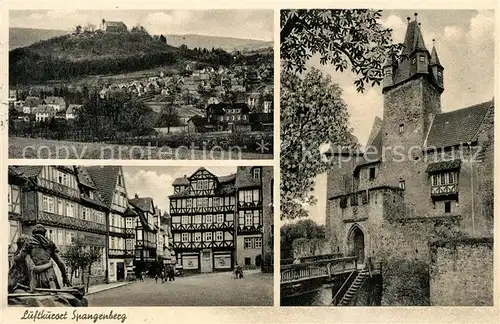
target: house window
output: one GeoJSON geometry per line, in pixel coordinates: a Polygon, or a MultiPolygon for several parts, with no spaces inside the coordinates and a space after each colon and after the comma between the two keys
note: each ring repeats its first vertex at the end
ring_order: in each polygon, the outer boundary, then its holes
{"type": "Polygon", "coordinates": [[[251,264],[251,258],[247,257],[245,259],[245,265],[250,266],[251,264]]]}
{"type": "Polygon", "coordinates": [[[244,249],[249,249],[253,248],[253,243],[252,245],[253,241],[252,238],[245,238],[244,241],[244,249]]]}
{"type": "Polygon", "coordinates": [[[259,168],[254,168],[253,171],[253,178],[256,179],[260,179],[261,175],[261,169],[259,168]]]}
{"type": "Polygon", "coordinates": [[[54,199],[53,197],[43,196],[43,210],[47,212],[53,213],[54,211],[54,199]]]}
{"type": "Polygon", "coordinates": [[[422,55],[419,56],[419,61],[422,63],[426,62],[425,61],[425,57],[422,55]]]}
{"type": "Polygon", "coordinates": [[[253,192],[253,201],[256,202],[260,201],[260,193],[259,189],[254,189],[253,192]]]}
{"type": "Polygon", "coordinates": [[[197,242],[201,242],[201,232],[195,232],[194,235],[194,241],[197,242]]]}
{"type": "Polygon", "coordinates": [[[253,224],[253,216],[252,212],[246,212],[245,215],[245,226],[252,226],[253,224]]]}
{"type": "Polygon", "coordinates": [[[388,76],[392,75],[392,68],[390,67],[388,68],[386,68],[385,71],[385,75],[388,76]]]}
{"type": "Polygon", "coordinates": [[[186,207],[189,208],[193,207],[192,206],[192,200],[191,199],[187,199],[186,203],[186,207]]]}
{"type": "Polygon", "coordinates": [[[204,241],[211,242],[212,240],[212,232],[205,232],[204,235],[204,241]]]}
{"type": "Polygon", "coordinates": [[[200,215],[195,215],[194,218],[194,222],[198,224],[201,224],[202,222],[202,216],[200,215]]]}
{"type": "Polygon", "coordinates": [[[182,216],[182,218],[181,223],[183,224],[187,224],[191,223],[189,221],[189,216],[182,216]]]}
{"type": "Polygon", "coordinates": [[[244,195],[243,200],[246,203],[248,203],[253,201],[252,191],[250,190],[248,190],[243,192],[244,195]]]}
{"type": "Polygon", "coordinates": [[[253,224],[256,225],[260,224],[260,211],[258,210],[254,210],[253,213],[253,224]]]}
{"type": "Polygon", "coordinates": [[[374,180],[376,175],[375,168],[376,167],[373,167],[369,168],[369,178],[370,180],[374,180]]]}
{"type": "Polygon", "coordinates": [[[262,248],[262,238],[258,237],[259,238],[254,238],[254,248],[262,248]]]}
{"type": "Polygon", "coordinates": [[[445,213],[450,213],[451,211],[451,203],[450,201],[446,201],[444,204],[445,208],[445,213]]]}
{"type": "Polygon", "coordinates": [[[189,240],[189,233],[182,233],[182,242],[188,242],[189,240]]]}
{"type": "Polygon", "coordinates": [[[205,222],[209,224],[211,224],[213,221],[213,216],[211,215],[206,215],[205,218],[205,222]]]}
{"type": "Polygon", "coordinates": [[[405,180],[400,180],[399,183],[399,188],[401,189],[405,189],[405,180]]]}
{"type": "Polygon", "coordinates": [[[224,221],[224,215],[222,214],[218,214],[217,217],[217,223],[223,223],[224,221]]]}
{"type": "Polygon", "coordinates": [[[219,207],[220,203],[219,205],[219,197],[214,197],[213,200],[213,207],[219,207]]]}
{"type": "Polygon", "coordinates": [[[404,124],[400,124],[399,127],[399,132],[401,135],[404,131],[404,124]]]}
{"type": "Polygon", "coordinates": [[[412,64],[415,65],[417,61],[416,58],[413,58],[412,60],[412,64]]]}
{"type": "Polygon", "coordinates": [[[217,231],[216,234],[216,241],[223,241],[223,232],[221,231],[217,231]]]}
{"type": "Polygon", "coordinates": [[[90,215],[90,211],[87,207],[83,207],[83,213],[82,211],[83,220],[88,220],[90,215]]]}

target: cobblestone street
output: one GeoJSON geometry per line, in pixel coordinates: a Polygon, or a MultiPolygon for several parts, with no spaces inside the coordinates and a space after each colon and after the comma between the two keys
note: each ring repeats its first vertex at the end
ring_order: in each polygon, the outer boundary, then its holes
{"type": "Polygon", "coordinates": [[[240,280],[233,279],[232,273],[224,273],[217,273],[203,274],[186,277],[176,277],[175,282],[166,282],[162,284],[160,279],[157,284],[154,279],[148,278],[143,282],[137,281],[131,284],[86,296],[91,307],[102,306],[273,306],[273,275],[256,272],[247,272],[244,279],[240,280]]]}

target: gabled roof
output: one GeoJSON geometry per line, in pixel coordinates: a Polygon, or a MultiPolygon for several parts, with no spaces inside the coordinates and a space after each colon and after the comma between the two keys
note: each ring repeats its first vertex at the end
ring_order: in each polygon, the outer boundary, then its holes
{"type": "Polygon", "coordinates": [[[433,46],[431,54],[430,65],[431,66],[435,65],[442,66],[439,59],[437,52],[435,47],[433,46]]]}
{"type": "Polygon", "coordinates": [[[129,199],[130,204],[131,204],[136,207],[145,212],[150,212],[148,213],[154,214],[155,213],[155,209],[153,203],[153,201],[151,197],[145,197],[143,198],[137,198],[129,199]]]}
{"type": "Polygon", "coordinates": [[[110,207],[113,200],[113,196],[115,191],[118,176],[120,172],[121,166],[93,166],[86,168],[92,179],[97,188],[101,194],[105,204],[110,207]]]}
{"type": "Polygon", "coordinates": [[[434,147],[441,148],[454,146],[476,141],[477,137],[478,131],[489,109],[493,107],[494,103],[493,100],[468,107],[436,115],[432,123],[426,142],[426,147],[430,148],[434,147]]]}
{"type": "Polygon", "coordinates": [[[210,174],[213,178],[218,178],[215,175],[203,167],[201,167],[197,169],[192,175],[187,178],[190,179],[196,174],[196,173],[204,171],[210,174]]]}
{"type": "Polygon", "coordinates": [[[41,101],[38,97],[28,96],[25,101],[23,105],[23,106],[28,107],[38,107],[36,106],[40,105],[41,101]]]}
{"type": "Polygon", "coordinates": [[[97,189],[91,177],[85,168],[86,167],[78,166],[76,167],[77,175],[77,176],[79,183],[83,185],[93,189],[97,189]]]}

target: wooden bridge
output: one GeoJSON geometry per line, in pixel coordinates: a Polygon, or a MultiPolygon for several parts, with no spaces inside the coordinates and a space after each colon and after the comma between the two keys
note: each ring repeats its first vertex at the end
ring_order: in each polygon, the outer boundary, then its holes
{"type": "Polygon", "coordinates": [[[337,281],[343,282],[342,286],[332,296],[332,305],[343,305],[350,301],[367,277],[379,272],[373,268],[371,260],[366,264],[358,264],[356,255],[349,257],[340,257],[296,264],[282,265],[280,271],[280,292],[282,301],[300,296],[305,296],[313,294],[322,289],[323,285],[337,281]]]}

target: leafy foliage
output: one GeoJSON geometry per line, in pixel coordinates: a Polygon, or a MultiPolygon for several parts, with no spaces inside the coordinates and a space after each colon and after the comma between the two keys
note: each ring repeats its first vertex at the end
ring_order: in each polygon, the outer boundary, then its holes
{"type": "Polygon", "coordinates": [[[281,218],[294,219],[292,218],[306,217],[307,213],[302,206],[306,204],[313,204],[317,201],[309,193],[313,191],[315,177],[328,169],[332,162],[324,156],[320,150],[321,145],[328,142],[334,145],[345,147],[352,147],[358,144],[348,128],[348,118],[347,107],[341,96],[342,92],[338,85],[334,84],[329,76],[324,76],[319,70],[312,68],[303,78],[285,71],[281,78],[281,102],[280,106],[281,122],[281,218]]]}
{"type": "Polygon", "coordinates": [[[298,10],[282,10],[281,14],[280,49],[285,71],[292,71],[302,73],[306,68],[306,62],[314,55],[320,55],[320,64],[332,64],[337,72],[349,69],[359,77],[354,81],[358,91],[362,92],[367,84],[379,85],[383,79],[383,63],[388,55],[397,57],[402,48],[403,44],[392,44],[391,34],[393,30],[383,27],[380,23],[382,10],[361,9],[309,10],[302,9],[298,10]]]}
{"type": "Polygon", "coordinates": [[[86,269],[88,271],[87,284],[87,292],[91,273],[91,269],[92,265],[100,260],[102,256],[99,250],[93,247],[86,244],[82,237],[76,237],[73,241],[71,245],[67,247],[65,251],[62,255],[64,259],[66,264],[71,270],[70,276],[71,280],[76,270],[81,270],[81,278],[82,284],[85,284],[83,274],[86,269]]]}
{"type": "Polygon", "coordinates": [[[297,239],[321,239],[325,238],[325,225],[319,225],[311,219],[304,219],[297,222],[293,224],[289,224],[283,225],[280,229],[280,258],[283,259],[293,258],[293,241],[297,239]]]}

